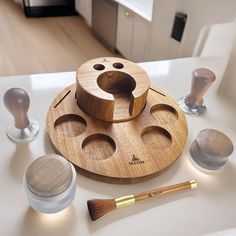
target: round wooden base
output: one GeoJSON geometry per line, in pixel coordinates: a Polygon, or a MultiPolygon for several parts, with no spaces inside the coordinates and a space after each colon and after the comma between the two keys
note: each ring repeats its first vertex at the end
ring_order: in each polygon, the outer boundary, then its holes
{"type": "Polygon", "coordinates": [[[187,138],[187,125],[185,117],[183,113],[172,98],[160,91],[154,88],[149,89],[145,106],[142,112],[135,118],[131,120],[120,122],[108,122],[91,117],[82,110],[77,103],[76,98],[76,83],[63,90],[54,100],[49,108],[47,116],[47,130],[51,141],[56,151],[62,155],[76,166],[78,171],[88,176],[101,181],[116,183],[133,183],[160,173],[168,168],[173,162],[179,158],[184,148],[187,138]]]}

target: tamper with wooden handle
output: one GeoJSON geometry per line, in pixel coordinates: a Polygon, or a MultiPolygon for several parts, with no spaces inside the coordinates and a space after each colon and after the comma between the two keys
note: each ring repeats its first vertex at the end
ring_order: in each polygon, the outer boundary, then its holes
{"type": "Polygon", "coordinates": [[[190,94],[186,96],[179,99],[178,104],[183,111],[187,114],[198,115],[206,111],[206,106],[204,103],[203,96],[215,80],[215,74],[210,70],[206,68],[199,68],[195,70],[194,70],[192,74],[192,83],[191,90],[190,94]]]}
{"type": "Polygon", "coordinates": [[[8,137],[12,140],[14,141],[21,142],[27,142],[32,140],[35,138],[39,131],[39,126],[38,122],[28,117],[28,111],[30,103],[30,99],[29,96],[25,90],[21,88],[10,88],[4,95],[4,103],[7,109],[12,115],[14,119],[14,124],[12,124],[8,127],[6,132],[8,137]]]}

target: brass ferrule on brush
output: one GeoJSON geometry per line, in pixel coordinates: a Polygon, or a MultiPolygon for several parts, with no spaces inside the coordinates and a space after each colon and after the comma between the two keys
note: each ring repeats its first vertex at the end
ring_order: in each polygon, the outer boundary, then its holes
{"type": "Polygon", "coordinates": [[[135,203],[135,199],[134,195],[129,195],[121,197],[115,199],[116,207],[117,208],[119,208],[127,206],[135,203]]]}
{"type": "Polygon", "coordinates": [[[197,181],[195,180],[190,180],[189,182],[191,186],[191,189],[196,189],[197,187],[197,181]]]}

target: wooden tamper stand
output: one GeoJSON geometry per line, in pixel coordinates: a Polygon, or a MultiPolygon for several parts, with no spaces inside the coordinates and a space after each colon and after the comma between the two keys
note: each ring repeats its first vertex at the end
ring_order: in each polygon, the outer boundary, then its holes
{"type": "Polygon", "coordinates": [[[7,109],[12,115],[15,123],[11,125],[7,128],[7,135],[11,140],[21,142],[25,142],[33,140],[37,135],[39,131],[39,126],[38,122],[28,117],[28,112],[30,103],[30,99],[29,96],[25,90],[21,88],[10,88],[4,95],[4,103],[7,109]]]}
{"type": "Polygon", "coordinates": [[[28,168],[24,177],[24,185],[27,198],[32,208],[40,212],[49,213],[54,213],[62,210],[68,206],[73,200],[75,195],[76,187],[76,173],[74,167],[65,159],[61,156],[55,154],[51,154],[40,157],[33,162],[31,164],[28,168]]]}
{"type": "Polygon", "coordinates": [[[190,153],[193,161],[201,167],[207,170],[215,171],[223,167],[229,157],[233,151],[234,147],[230,139],[224,134],[219,131],[212,129],[207,129],[200,131],[196,139],[192,144],[190,149],[190,153]]]}
{"type": "Polygon", "coordinates": [[[76,83],[66,88],[57,95],[49,107],[46,121],[48,134],[55,151],[63,156],[79,168],[75,169],[83,174],[101,181],[117,183],[130,183],[137,182],[163,172],[180,157],[187,139],[187,125],[185,117],[173,98],[156,88],[150,87],[150,82],[147,73],[135,63],[121,58],[105,57],[90,60],[79,67],[76,76],[76,83]]]}
{"type": "Polygon", "coordinates": [[[194,70],[192,74],[192,83],[191,90],[190,94],[179,99],[178,103],[180,107],[186,114],[199,115],[204,112],[206,111],[206,106],[204,103],[203,97],[206,92],[215,80],[215,75],[213,72],[206,68],[199,68],[195,70],[194,70]]]}

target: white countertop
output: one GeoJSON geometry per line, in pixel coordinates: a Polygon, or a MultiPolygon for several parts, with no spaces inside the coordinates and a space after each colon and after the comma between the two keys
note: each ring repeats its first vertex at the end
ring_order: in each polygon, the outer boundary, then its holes
{"type": "Polygon", "coordinates": [[[45,119],[48,107],[53,99],[61,90],[75,81],[75,76],[74,72],[0,78],[0,90],[2,97],[6,90],[12,87],[21,87],[27,90],[31,98],[31,105],[29,114],[40,122],[41,128],[39,135],[34,141],[28,144],[15,144],[6,137],[5,130],[11,119],[5,108],[1,99],[0,103],[1,117],[0,127],[1,159],[0,171],[1,175],[0,182],[1,189],[0,202],[0,218],[1,222],[0,235],[14,236],[51,235],[60,236],[69,235],[94,235],[99,236],[142,235],[195,235],[212,234],[216,232],[223,231],[222,235],[235,235],[236,221],[236,155],[234,151],[229,161],[222,170],[210,175],[203,173],[193,167],[189,159],[190,155],[188,151],[192,142],[200,130],[206,128],[214,128],[222,131],[229,136],[236,146],[236,110],[230,102],[216,92],[225,65],[222,60],[214,58],[189,58],[140,64],[150,75],[151,83],[164,90],[175,98],[179,98],[189,92],[192,70],[198,67],[207,67],[215,71],[218,81],[210,89],[205,98],[208,109],[206,114],[200,117],[187,116],[189,128],[189,135],[186,147],[179,160],[164,173],[147,181],[129,185],[117,185],[98,182],[78,174],[77,192],[73,204],[63,212],[53,215],[46,215],[34,212],[29,206],[25,198],[22,182],[23,175],[28,165],[39,156],[53,152],[52,148],[45,130],[45,119]],[[200,187],[195,191],[186,191],[165,197],[152,199],[138,203],[132,206],[114,211],[95,222],[91,221],[88,215],[86,201],[92,198],[109,198],[138,192],[191,179],[197,179],[200,187]]]}
{"type": "Polygon", "coordinates": [[[117,0],[115,1],[122,5],[126,7],[142,17],[147,20],[151,22],[152,20],[153,4],[153,0],[117,0]]]}

